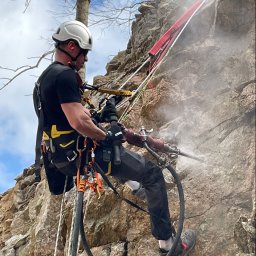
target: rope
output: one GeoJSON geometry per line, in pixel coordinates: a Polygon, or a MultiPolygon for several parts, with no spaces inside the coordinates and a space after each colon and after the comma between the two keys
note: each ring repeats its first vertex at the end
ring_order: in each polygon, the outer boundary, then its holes
{"type": "Polygon", "coordinates": [[[147,85],[150,80],[151,76],[153,76],[156,71],[165,60],[167,56],[170,52],[173,47],[183,32],[184,30],[190,22],[191,20],[197,12],[201,7],[207,0],[204,0],[193,13],[184,25],[173,42],[163,58],[162,59],[150,72],[148,75],[139,86],[136,90],[131,98],[130,105],[128,105],[122,114],[118,121],[122,121],[125,116],[126,116],[128,112],[130,112],[133,107],[137,101],[141,94],[141,90],[142,92],[144,87],[145,89],[147,85]]]}
{"type": "Polygon", "coordinates": [[[128,105],[122,114],[118,121],[122,121],[126,114],[129,112],[134,105],[133,103],[137,97],[138,96],[140,95],[137,95],[138,93],[144,85],[146,86],[149,79],[153,74],[158,67],[158,65],[156,65],[149,73],[147,76],[142,82],[139,86],[135,91],[133,95],[132,97],[131,95],[130,102],[131,102],[130,105],[128,105]],[[132,104],[132,107],[131,106],[132,104]]]}
{"type": "Polygon", "coordinates": [[[93,191],[89,190],[88,194],[85,200],[86,200],[86,203],[84,211],[84,220],[85,218],[86,217],[89,206],[91,194],[91,192],[93,191]]]}
{"type": "Polygon", "coordinates": [[[150,57],[148,57],[140,67],[133,73],[132,74],[122,85],[119,89],[125,88],[124,87],[131,79],[133,77],[139,72],[142,68],[143,67],[150,61],[150,57]]]}
{"type": "Polygon", "coordinates": [[[57,235],[55,245],[54,256],[57,256],[57,249],[59,237],[62,221],[62,219],[63,215],[62,215],[64,203],[65,197],[66,188],[67,186],[68,176],[66,176],[64,188],[63,193],[61,205],[60,211],[59,216],[60,214],[59,220],[57,232],[57,235]]]}

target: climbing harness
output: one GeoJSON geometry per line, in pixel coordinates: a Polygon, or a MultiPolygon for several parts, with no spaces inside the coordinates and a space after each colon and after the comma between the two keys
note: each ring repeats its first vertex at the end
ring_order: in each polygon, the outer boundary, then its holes
{"type": "Polygon", "coordinates": [[[61,169],[65,175],[72,175],[69,170],[72,169],[76,172],[76,166],[75,162],[77,158],[77,149],[79,140],[78,137],[78,133],[74,130],[67,130],[62,128],[64,127],[59,127],[55,124],[50,125],[47,119],[41,95],[41,84],[42,82],[50,71],[53,70],[57,75],[62,72],[71,68],[69,67],[55,62],[50,65],[42,74],[39,78],[35,85],[33,93],[34,108],[38,118],[38,126],[36,138],[36,161],[35,165],[40,165],[41,152],[48,155],[49,160],[57,166],[57,168],[61,169]]]}

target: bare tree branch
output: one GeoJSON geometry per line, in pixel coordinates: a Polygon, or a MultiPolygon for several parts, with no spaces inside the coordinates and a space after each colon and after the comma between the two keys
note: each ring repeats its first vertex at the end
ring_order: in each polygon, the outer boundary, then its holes
{"type": "Polygon", "coordinates": [[[0,78],[0,79],[5,80],[9,80],[8,82],[3,85],[0,89],[1,90],[5,88],[8,85],[15,79],[23,73],[27,71],[38,67],[40,63],[43,59],[46,59],[46,55],[47,56],[54,53],[54,50],[50,50],[52,51],[45,52],[42,56],[38,57],[37,56],[38,60],[36,64],[32,66],[31,65],[27,65],[20,67],[16,68],[18,69],[13,69],[2,67],[0,67],[2,69],[9,70],[15,72],[16,72],[21,69],[22,69],[20,72],[19,72],[11,78],[0,78]],[[21,68],[25,68],[23,69],[21,68]]]}
{"type": "MultiPolygon", "coordinates": [[[[16,72],[21,69],[23,68],[30,67],[27,65],[23,66],[22,66],[15,69],[4,67],[0,66],[0,69],[8,70],[9,71],[16,72]]],[[[1,79],[3,79],[2,77],[1,79]]]]}
{"type": "Polygon", "coordinates": [[[139,1],[133,0],[127,0],[126,4],[122,4],[122,6],[119,5],[117,1],[110,1],[112,0],[104,2],[105,3],[98,8],[96,7],[95,6],[93,12],[90,12],[90,26],[99,25],[116,25],[121,26],[126,24],[130,25],[131,22],[135,19],[134,16],[138,11],[138,7],[142,4],[148,3],[152,3],[152,0],[139,1]]]}

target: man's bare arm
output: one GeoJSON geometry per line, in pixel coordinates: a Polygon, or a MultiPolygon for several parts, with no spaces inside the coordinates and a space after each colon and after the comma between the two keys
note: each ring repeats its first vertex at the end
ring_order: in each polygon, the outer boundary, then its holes
{"type": "Polygon", "coordinates": [[[91,120],[89,111],[84,108],[81,103],[72,102],[74,103],[65,103],[61,104],[62,109],[71,127],[81,134],[97,140],[104,140],[106,137],[106,133],[97,127],[91,120]]]}

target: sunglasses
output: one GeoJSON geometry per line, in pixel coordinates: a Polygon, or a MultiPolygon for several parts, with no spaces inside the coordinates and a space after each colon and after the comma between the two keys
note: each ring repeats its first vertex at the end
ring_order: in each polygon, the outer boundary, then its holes
{"type": "Polygon", "coordinates": [[[83,57],[86,57],[88,53],[88,50],[86,49],[81,49],[81,53],[85,56],[83,57]]]}

